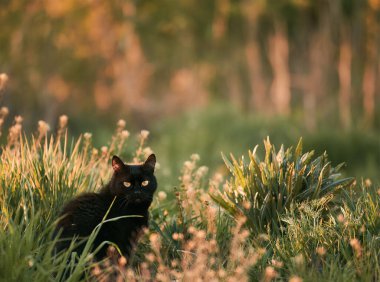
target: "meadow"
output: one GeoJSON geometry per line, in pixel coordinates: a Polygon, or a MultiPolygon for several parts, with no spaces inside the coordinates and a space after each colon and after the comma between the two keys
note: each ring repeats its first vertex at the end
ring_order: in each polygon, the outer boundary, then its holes
{"type": "MultiPolygon", "coordinates": [[[[45,122],[39,121],[35,134],[23,133],[23,119],[17,116],[9,128],[2,128],[3,141],[0,158],[0,200],[1,204],[0,225],[0,281],[57,281],[68,275],[68,281],[176,281],[379,281],[380,274],[380,186],[370,178],[350,177],[345,168],[318,148],[314,151],[303,139],[294,140],[284,139],[285,146],[277,145],[281,138],[270,136],[249,144],[230,155],[226,148],[213,165],[214,151],[220,150],[221,143],[213,147],[208,136],[203,138],[200,130],[192,141],[208,144],[200,154],[189,155],[187,160],[180,160],[186,151],[186,142],[178,141],[188,137],[173,134],[172,138],[184,146],[183,151],[159,139],[149,144],[149,131],[143,130],[135,136],[129,132],[124,120],[118,121],[114,132],[104,146],[93,145],[102,139],[86,132],[75,138],[70,133],[67,116],[60,116],[56,130],[50,130],[45,122]],[[70,251],[53,256],[52,251],[55,241],[51,235],[59,212],[65,202],[81,192],[96,190],[109,180],[111,174],[110,157],[114,154],[135,162],[141,161],[153,151],[157,153],[160,164],[157,173],[159,186],[151,211],[151,223],[140,242],[136,254],[129,263],[123,257],[117,261],[94,262],[92,254],[87,249],[76,261],[70,251]],[[211,166],[203,166],[203,157],[211,166]],[[175,168],[165,171],[170,164],[175,168]],[[175,167],[181,161],[181,168],[175,167]],[[171,151],[164,151],[171,146],[171,151]]],[[[235,137],[230,143],[236,146],[239,135],[227,131],[226,135],[235,137]]],[[[2,121],[8,112],[3,108],[1,114],[2,121]]],[[[96,229],[88,242],[96,236],[96,229]]],[[[159,132],[152,132],[153,139],[159,132]]]]}
{"type": "MultiPolygon", "coordinates": [[[[380,0],[349,1],[345,0],[325,1],[303,0],[263,1],[230,0],[204,1],[189,0],[183,1],[76,1],[4,0],[0,5],[0,281],[59,281],[66,277],[71,281],[363,281],[380,281],[380,36],[380,0]],[[97,190],[109,180],[112,172],[110,158],[115,154],[130,162],[141,162],[152,150],[157,156],[158,190],[151,208],[150,228],[141,239],[135,256],[129,262],[124,258],[96,263],[88,249],[99,228],[95,229],[82,255],[78,257],[70,252],[79,242],[73,240],[71,250],[54,256],[52,252],[55,242],[52,234],[57,217],[65,202],[83,192],[97,190]]],[[[110,256],[118,251],[110,248],[110,256]]]]}

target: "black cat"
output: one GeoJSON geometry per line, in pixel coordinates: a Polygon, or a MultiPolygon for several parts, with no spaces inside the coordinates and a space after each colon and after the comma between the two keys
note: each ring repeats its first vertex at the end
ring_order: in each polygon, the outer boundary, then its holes
{"type": "MultiPolygon", "coordinates": [[[[123,216],[140,216],[136,217],[121,218],[117,220],[103,223],[98,234],[95,239],[92,248],[93,251],[105,241],[113,242],[118,246],[123,256],[129,258],[137,242],[139,234],[143,228],[148,226],[148,209],[153,199],[153,195],[157,187],[157,183],[154,173],[156,158],[152,153],[142,165],[132,165],[124,164],[119,157],[113,155],[112,162],[114,173],[109,183],[105,186],[97,193],[88,193],[82,194],[72,200],[64,207],[59,221],[54,234],[60,234],[59,240],[54,251],[59,252],[69,247],[71,239],[75,237],[84,238],[88,237],[97,225],[100,224],[108,211],[107,219],[115,218],[123,216]],[[114,203],[110,209],[112,201],[114,203]]],[[[107,250],[108,246],[104,245],[95,255],[96,260],[101,260],[107,256],[107,250]]],[[[83,252],[85,242],[78,246],[75,250],[79,255],[83,252]]]]}

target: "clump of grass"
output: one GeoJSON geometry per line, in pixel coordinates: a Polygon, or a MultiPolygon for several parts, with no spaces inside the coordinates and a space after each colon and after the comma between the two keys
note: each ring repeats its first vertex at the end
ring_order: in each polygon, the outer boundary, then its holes
{"type": "Polygon", "coordinates": [[[291,147],[285,151],[283,145],[277,153],[268,137],[264,142],[265,150],[265,161],[260,161],[256,146],[253,152],[249,151],[249,164],[242,158],[239,162],[231,155],[232,161],[223,156],[226,165],[232,175],[231,179],[225,184],[222,192],[211,193],[213,200],[233,216],[245,215],[248,219],[247,223],[252,233],[256,234],[265,233],[268,229],[280,235],[281,220],[279,216],[285,212],[294,203],[299,203],[324,197],[328,195],[335,195],[341,189],[349,187],[354,182],[354,178],[339,178],[339,171],[343,164],[333,167],[329,161],[326,153],[314,158],[314,151],[302,153],[302,138],[294,151],[291,147]]]}
{"type": "MultiPolygon", "coordinates": [[[[0,280],[15,281],[25,281],[29,277],[35,277],[34,281],[38,281],[58,278],[64,274],[70,251],[57,258],[52,257],[52,250],[54,243],[51,238],[54,223],[65,202],[80,193],[97,189],[110,178],[109,160],[111,155],[125,152],[129,134],[124,128],[126,122],[119,121],[115,132],[109,144],[98,149],[93,147],[91,133],[85,133],[76,140],[70,139],[67,130],[68,116],[61,116],[59,120],[56,133],[49,134],[50,127],[45,121],[39,121],[36,133],[29,138],[23,135],[22,128],[23,118],[16,116],[14,122],[9,129],[5,144],[1,146],[0,161],[0,201],[1,205],[0,222],[1,233],[0,244],[0,280]]],[[[82,258],[72,263],[71,268],[73,282],[79,280],[88,266],[90,253],[84,252],[82,258]]],[[[145,145],[147,130],[138,136],[138,143],[133,154],[127,157],[137,161],[145,157],[144,154],[149,153],[145,145]]],[[[2,108],[0,119],[4,120],[8,111],[2,108]]]]}
{"type": "Polygon", "coordinates": [[[248,270],[256,263],[263,253],[263,249],[256,249],[248,238],[249,232],[245,226],[246,218],[242,217],[235,220],[228,216],[217,206],[213,204],[207,191],[209,185],[219,185],[222,180],[219,176],[213,177],[210,183],[205,179],[207,167],[197,165],[199,158],[198,154],[193,154],[190,159],[184,163],[179,187],[176,191],[175,204],[169,214],[161,209],[164,203],[157,199],[152,212],[154,216],[151,232],[146,232],[144,243],[140,245],[134,264],[137,271],[126,269],[124,265],[119,265],[117,270],[119,278],[129,281],[180,281],[195,280],[200,281],[209,280],[213,281],[248,280],[248,270]]]}
{"type": "MultiPolygon", "coordinates": [[[[379,238],[380,224],[380,193],[375,186],[367,186],[363,184],[354,187],[349,193],[342,197],[342,205],[337,209],[329,209],[326,218],[326,201],[315,200],[305,203],[293,204],[290,208],[281,218],[287,223],[284,227],[284,236],[271,236],[269,242],[268,249],[272,255],[265,261],[264,265],[274,265],[280,276],[284,278],[296,275],[308,281],[324,281],[328,280],[347,281],[378,281],[380,276],[380,243],[379,238]],[[351,205],[354,199],[355,204],[351,205]]],[[[256,273],[261,273],[263,269],[259,269],[256,273]]]]}

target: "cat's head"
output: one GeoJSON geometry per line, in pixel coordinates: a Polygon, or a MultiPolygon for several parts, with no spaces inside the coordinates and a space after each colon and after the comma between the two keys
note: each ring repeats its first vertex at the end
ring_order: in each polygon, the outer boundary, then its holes
{"type": "Polygon", "coordinates": [[[112,167],[114,171],[110,187],[111,196],[116,196],[127,204],[150,204],[152,201],[154,193],[157,187],[156,179],[154,175],[154,171],[156,162],[156,158],[154,154],[151,154],[143,164],[125,164],[118,156],[113,156],[112,161],[112,167]]]}

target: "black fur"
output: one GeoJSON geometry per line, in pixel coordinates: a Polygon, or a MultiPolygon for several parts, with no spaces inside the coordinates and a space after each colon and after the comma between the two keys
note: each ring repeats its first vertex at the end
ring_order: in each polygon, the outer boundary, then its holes
{"type": "MultiPolygon", "coordinates": [[[[92,248],[94,251],[103,241],[109,241],[115,243],[126,258],[130,257],[138,239],[140,233],[143,228],[148,226],[148,209],[152,201],[154,193],[157,187],[157,183],[154,174],[154,169],[156,161],[155,155],[151,154],[143,165],[126,165],[116,156],[113,157],[112,162],[114,173],[110,182],[97,193],[88,193],[82,194],[72,200],[64,207],[54,234],[60,234],[60,239],[55,248],[57,253],[69,247],[71,239],[75,237],[84,238],[88,237],[94,229],[103,219],[110,207],[113,200],[115,199],[107,217],[109,219],[129,215],[138,217],[123,218],[115,221],[104,223],[101,228],[96,238],[92,248]],[[130,187],[125,187],[124,182],[130,182],[130,187]],[[149,181],[147,185],[143,187],[142,182],[149,181]]],[[[107,256],[107,244],[95,255],[96,260],[101,260],[107,256]]],[[[85,242],[75,249],[78,254],[82,254],[85,242]]]]}

